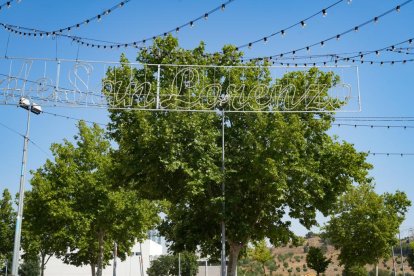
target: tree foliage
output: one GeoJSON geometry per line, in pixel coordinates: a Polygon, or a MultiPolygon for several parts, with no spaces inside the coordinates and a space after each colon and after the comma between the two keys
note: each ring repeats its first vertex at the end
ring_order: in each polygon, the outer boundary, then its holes
{"type": "Polygon", "coordinates": [[[12,197],[9,191],[6,188],[2,193],[2,198],[0,198],[0,256],[1,268],[5,269],[5,267],[3,268],[3,262],[7,261],[8,266],[12,265],[11,264],[11,260],[13,249],[14,233],[14,229],[16,217],[16,213],[13,208],[12,203],[12,197]]]}
{"type": "Polygon", "coordinates": [[[397,191],[395,194],[386,193],[382,195],[375,194],[373,184],[364,184],[354,188],[345,195],[341,197],[337,212],[337,215],[332,216],[329,222],[324,228],[325,234],[336,248],[340,249],[339,261],[347,267],[356,266],[363,266],[367,264],[377,264],[381,258],[385,258],[389,256],[391,252],[391,246],[397,243],[396,236],[399,230],[399,227],[403,220],[408,208],[411,204],[404,192],[397,191]]]}
{"type": "Polygon", "coordinates": [[[307,254],[306,259],[307,266],[312,269],[316,271],[318,276],[321,273],[325,272],[331,261],[331,260],[325,257],[321,249],[316,247],[311,246],[307,254]]]}
{"type": "Polygon", "coordinates": [[[179,262],[181,265],[181,275],[193,276],[197,275],[198,269],[198,260],[197,256],[193,253],[189,252],[181,252],[179,258],[179,254],[171,255],[163,255],[155,260],[151,261],[151,265],[147,271],[148,276],[162,276],[179,275],[179,262]]]}
{"type": "Polygon", "coordinates": [[[254,245],[254,247],[249,249],[247,255],[253,260],[257,262],[262,266],[262,271],[264,275],[266,271],[266,264],[274,258],[271,251],[267,246],[265,241],[263,240],[258,242],[254,245]]]}
{"type": "Polygon", "coordinates": [[[53,144],[51,148],[55,161],[47,160],[45,165],[34,173],[31,183],[33,188],[28,199],[26,218],[29,222],[30,232],[35,234],[36,242],[34,246],[38,250],[49,249],[48,239],[57,244],[52,251],[59,256],[67,263],[78,266],[90,264],[93,274],[101,275],[103,268],[112,257],[112,248],[115,241],[118,245],[118,257],[125,259],[136,239],[141,240],[145,238],[148,230],[154,226],[158,219],[158,208],[155,204],[140,198],[137,192],[114,187],[118,179],[112,170],[114,162],[111,152],[110,143],[104,136],[104,131],[95,124],[90,128],[82,121],[79,121],[79,134],[75,136],[76,145],[66,140],[61,144],[53,144]]]}
{"type": "Polygon", "coordinates": [[[409,245],[409,249],[406,260],[407,260],[408,263],[412,270],[414,270],[414,242],[410,242],[409,245]]]}
{"type": "MultiPolygon", "coordinates": [[[[365,162],[366,154],[357,152],[351,144],[333,139],[326,133],[334,119],[333,112],[341,103],[329,105],[332,112],[320,113],[225,113],[225,175],[221,171],[221,116],[216,113],[157,112],[110,109],[111,135],[119,145],[118,158],[120,162],[119,168],[124,184],[146,193],[149,198],[165,199],[172,203],[160,231],[169,241],[173,241],[171,249],[175,251],[200,249],[204,255],[219,256],[220,244],[220,222],[224,220],[226,227],[227,244],[230,254],[228,274],[234,275],[239,252],[249,243],[269,238],[272,244],[286,243],[295,237],[290,228],[290,222],[283,219],[286,215],[299,220],[306,228],[315,225],[317,210],[327,215],[339,195],[348,189],[353,182],[364,182],[370,165],[365,162]],[[221,182],[225,180],[225,198],[221,197],[221,182]],[[223,199],[226,207],[224,215],[222,211],[223,199]]],[[[219,79],[224,93],[230,85],[243,85],[247,89],[234,93],[250,93],[258,84],[271,87],[288,84],[297,87],[294,97],[302,97],[310,84],[317,84],[324,88],[320,98],[329,101],[328,89],[340,80],[331,72],[322,72],[315,68],[300,72],[291,72],[279,79],[273,79],[266,66],[236,68],[230,76],[224,66],[207,70],[204,81],[206,86],[219,79]]],[[[147,64],[163,64],[242,65],[240,59],[242,53],[232,46],[224,46],[221,52],[207,55],[203,43],[191,51],[179,47],[177,40],[169,36],[155,41],[154,47],[139,52],[137,61],[147,64]]],[[[138,83],[149,82],[156,88],[156,68],[131,69],[126,58],[121,57],[121,66],[109,69],[105,81],[115,81],[123,85],[117,97],[122,98],[122,91],[126,91],[131,79],[138,83]]],[[[160,86],[160,97],[169,93],[175,70],[164,71],[160,86]]],[[[114,103],[114,96],[106,91],[108,100],[114,103]]],[[[246,97],[246,101],[254,101],[251,97],[246,97]]],[[[225,105],[216,108],[226,109],[225,105]]],[[[194,94],[202,92],[192,90],[194,94]]],[[[246,65],[256,65],[252,62],[246,65]]]]}

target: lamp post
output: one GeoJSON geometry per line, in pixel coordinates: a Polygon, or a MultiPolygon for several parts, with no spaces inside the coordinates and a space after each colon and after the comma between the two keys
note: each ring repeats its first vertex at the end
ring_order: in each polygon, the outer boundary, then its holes
{"type": "Polygon", "coordinates": [[[27,150],[29,138],[30,120],[30,112],[38,115],[42,112],[42,107],[32,102],[32,104],[29,99],[21,97],[19,101],[19,106],[27,110],[27,120],[26,133],[24,137],[24,141],[22,162],[20,179],[19,196],[18,211],[16,220],[15,231],[14,248],[13,252],[12,267],[11,276],[18,276],[18,271],[20,255],[21,232],[22,226],[22,222],[24,202],[24,189],[26,169],[27,154],[27,150]]]}

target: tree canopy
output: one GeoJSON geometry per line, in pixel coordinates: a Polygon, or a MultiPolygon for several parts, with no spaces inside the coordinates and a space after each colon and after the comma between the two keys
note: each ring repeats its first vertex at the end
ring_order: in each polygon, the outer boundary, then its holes
{"type": "Polygon", "coordinates": [[[158,220],[158,213],[159,209],[156,204],[140,198],[138,193],[120,188],[114,188],[118,178],[112,171],[113,164],[110,143],[104,136],[104,132],[96,123],[90,128],[81,120],[78,125],[80,133],[74,137],[76,144],[66,140],[61,144],[53,144],[51,148],[54,157],[53,161],[47,160],[45,165],[34,173],[31,183],[33,188],[28,199],[26,218],[29,222],[30,231],[36,235],[39,250],[48,248],[47,240],[51,237],[58,247],[53,247],[53,251],[67,263],[75,265],[91,265],[92,275],[102,275],[102,269],[112,257],[112,249],[115,241],[118,245],[118,257],[124,259],[137,239],[142,241],[147,235],[147,231],[153,227],[158,220]]]}
{"type": "Polygon", "coordinates": [[[327,268],[331,261],[330,259],[326,258],[323,254],[322,250],[320,248],[314,247],[311,246],[307,254],[306,258],[306,262],[309,268],[310,268],[316,271],[318,276],[321,273],[325,272],[327,268]]]}
{"type": "MultiPolygon", "coordinates": [[[[16,213],[13,208],[12,203],[12,197],[9,191],[6,188],[2,193],[2,198],[0,198],[0,242],[0,262],[4,262],[6,259],[8,265],[11,265],[11,260],[13,249],[15,218],[16,220],[16,213]]],[[[2,269],[5,269],[2,264],[2,269]]]]}
{"type": "MultiPolygon", "coordinates": [[[[109,109],[111,121],[110,130],[111,136],[119,144],[118,157],[118,168],[126,185],[147,194],[148,198],[165,199],[172,203],[160,230],[167,240],[172,241],[171,249],[175,251],[200,249],[204,255],[219,257],[220,241],[220,222],[224,219],[226,227],[226,242],[230,253],[228,273],[234,275],[239,251],[252,241],[260,241],[267,237],[274,246],[296,238],[290,229],[291,221],[283,219],[286,215],[293,219],[297,219],[307,228],[316,225],[316,211],[328,215],[338,197],[355,182],[365,182],[370,165],[365,160],[366,154],[357,152],[351,144],[338,141],[326,133],[334,119],[334,110],[344,103],[336,102],[327,106],[327,112],[305,113],[224,113],[225,153],[225,174],[221,173],[221,151],[222,111],[228,108],[225,103],[217,107],[217,112],[157,112],[117,109],[109,109]],[[225,181],[225,198],[221,197],[221,182],[225,181]],[[221,212],[223,199],[225,203],[225,213],[221,212]]],[[[231,85],[243,83],[245,90],[232,92],[231,96],[240,93],[250,95],[257,84],[271,86],[288,84],[296,87],[295,91],[288,92],[291,99],[305,97],[310,85],[317,84],[323,87],[319,99],[327,102],[332,101],[327,91],[340,80],[331,72],[323,72],[315,68],[304,71],[288,73],[276,80],[272,77],[265,61],[263,66],[254,68],[255,61],[243,65],[239,59],[243,54],[233,46],[224,46],[221,52],[206,55],[203,42],[193,50],[182,49],[175,38],[168,36],[163,39],[157,39],[153,47],[139,51],[137,61],[146,64],[193,64],[227,66],[248,66],[229,74],[223,66],[204,72],[204,85],[212,84],[216,78],[221,82],[219,94],[225,94],[231,85]]],[[[122,87],[117,91],[126,91],[131,79],[137,83],[152,83],[151,88],[156,86],[156,68],[131,68],[126,58],[121,56],[121,66],[109,69],[105,81],[117,81],[122,87]]],[[[171,94],[174,75],[167,70],[162,76],[160,87],[160,96],[171,94]]],[[[116,104],[114,95],[104,89],[108,100],[116,104]]],[[[185,96],[189,93],[185,87],[175,92],[185,96]]],[[[245,100],[255,104],[254,99],[246,96],[245,100]]],[[[193,94],[202,93],[196,89],[191,89],[193,94]]],[[[118,92],[117,99],[122,98],[122,92],[118,92]]]]}
{"type": "Polygon", "coordinates": [[[408,208],[411,204],[405,193],[398,191],[393,194],[387,193],[380,195],[376,194],[372,184],[365,184],[354,188],[341,197],[337,212],[324,227],[325,234],[336,248],[340,249],[339,260],[345,267],[362,266],[369,264],[377,264],[381,258],[387,258],[391,253],[391,247],[398,242],[396,235],[398,234],[400,225],[403,221],[408,208]]]}
{"type": "Polygon", "coordinates": [[[163,276],[178,275],[176,276],[184,275],[193,276],[197,275],[198,269],[198,264],[197,257],[194,253],[188,252],[183,252],[179,254],[171,255],[163,255],[152,261],[151,260],[151,265],[147,270],[148,276],[163,276]],[[178,272],[181,271],[181,274],[178,272]]]}

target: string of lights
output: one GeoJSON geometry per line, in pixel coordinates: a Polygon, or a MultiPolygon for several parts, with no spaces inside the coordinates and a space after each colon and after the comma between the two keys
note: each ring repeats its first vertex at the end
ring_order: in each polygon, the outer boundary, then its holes
{"type": "Polygon", "coordinates": [[[309,52],[311,49],[317,46],[324,46],[328,42],[332,40],[338,40],[342,38],[342,37],[346,35],[354,32],[358,32],[361,28],[371,23],[377,23],[381,18],[386,16],[394,12],[400,12],[401,8],[414,0],[408,0],[385,12],[376,16],[375,17],[357,25],[354,27],[335,35],[329,37],[325,39],[315,43],[299,48],[285,52],[263,57],[247,58],[242,58],[241,61],[253,61],[268,60],[272,60],[273,58],[282,57],[290,54],[294,55],[299,52],[305,51],[305,50],[309,52]]]}
{"type": "Polygon", "coordinates": [[[132,0],[124,0],[116,5],[96,15],[86,19],[80,22],[65,27],[50,31],[46,31],[34,28],[30,28],[22,26],[11,25],[11,24],[0,23],[1,26],[8,31],[17,34],[27,36],[39,37],[48,36],[52,35],[53,36],[74,30],[86,25],[94,21],[101,21],[102,18],[110,14],[117,9],[123,7],[132,0]]]}
{"type": "MultiPolygon", "coordinates": [[[[291,25],[280,30],[281,31],[274,32],[261,38],[247,43],[239,46],[237,48],[239,49],[247,47],[250,48],[255,44],[262,42],[267,43],[269,39],[277,35],[281,34],[282,36],[286,35],[287,31],[296,27],[300,26],[303,28],[307,27],[306,26],[308,21],[313,18],[322,14],[322,16],[326,18],[328,10],[331,9],[341,3],[345,1],[346,0],[339,0],[334,3],[311,15],[291,25]]],[[[349,0],[347,0],[348,4],[352,2],[349,0]]]]}
{"type": "MultiPolygon", "coordinates": [[[[374,53],[378,56],[383,52],[390,52],[403,53],[402,50],[396,51],[398,49],[409,49],[412,47],[398,48],[396,47],[407,43],[410,45],[412,45],[414,38],[410,38],[405,40],[388,46],[373,50],[358,51],[343,53],[336,53],[320,54],[300,56],[288,56],[278,57],[272,60],[283,61],[294,60],[302,60],[307,59],[312,60],[323,58],[330,58],[330,60],[349,61],[354,58],[358,57],[363,58],[374,53]]],[[[275,61],[271,63],[276,63],[275,61]]]]}
{"type": "Polygon", "coordinates": [[[0,4],[0,10],[6,7],[6,8],[10,8],[12,3],[14,2],[19,3],[22,1],[20,0],[11,0],[9,1],[8,1],[4,3],[0,4]]]}
{"type": "Polygon", "coordinates": [[[375,156],[379,156],[384,155],[388,157],[393,156],[398,156],[402,157],[407,156],[414,156],[414,153],[401,153],[389,152],[391,153],[383,152],[372,152],[368,151],[367,153],[370,155],[375,156]]]}
{"type": "MultiPolygon", "coordinates": [[[[375,65],[373,64],[383,65],[390,64],[388,65],[400,64],[404,64],[414,62],[414,57],[413,59],[393,60],[372,60],[354,59],[350,59],[346,58],[342,61],[346,62],[350,62],[354,63],[358,62],[361,64],[366,64],[375,65]]],[[[310,66],[314,66],[321,65],[326,66],[330,64],[340,65],[338,63],[339,60],[335,59],[336,60],[328,60],[316,62],[307,62],[309,63],[304,62],[300,63],[296,62],[272,62],[272,64],[290,67],[294,67],[303,66],[305,67],[310,66]]]]}
{"type": "MultiPolygon", "coordinates": [[[[41,37],[46,34],[51,35],[55,37],[58,36],[68,38],[74,42],[87,47],[109,49],[124,47],[126,48],[131,47],[138,48],[142,48],[146,43],[153,42],[156,38],[163,37],[167,36],[168,34],[177,33],[181,30],[186,27],[193,27],[198,21],[203,20],[207,20],[210,15],[218,11],[222,10],[224,11],[227,6],[237,0],[227,0],[227,1],[218,6],[211,10],[206,12],[199,16],[181,25],[169,30],[159,34],[139,40],[125,43],[115,42],[95,39],[65,34],[59,30],[57,31],[49,32],[42,30],[38,30],[31,28],[27,28],[15,25],[7,24],[0,22],[0,26],[1,26],[8,31],[17,34],[25,36],[31,36],[36,37],[36,34],[43,34],[39,36],[41,37]],[[27,30],[26,32],[21,30],[27,30]]],[[[71,31],[76,25],[68,27],[71,31]]],[[[95,16],[94,19],[98,20],[98,16],[95,16]]],[[[83,24],[87,24],[85,20],[83,24]]],[[[100,18],[103,17],[101,13],[100,18]]]]}
{"type": "Polygon", "coordinates": [[[371,125],[365,124],[352,124],[341,123],[337,124],[333,124],[331,125],[339,127],[346,126],[357,128],[359,127],[376,128],[384,128],[389,129],[393,128],[402,129],[414,129],[414,126],[402,125],[375,125],[369,124],[371,125]]]}

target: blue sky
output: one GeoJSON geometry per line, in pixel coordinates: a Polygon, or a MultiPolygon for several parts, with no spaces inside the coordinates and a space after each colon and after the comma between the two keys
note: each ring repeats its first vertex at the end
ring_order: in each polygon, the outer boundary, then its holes
{"type": "MultiPolygon", "coordinates": [[[[268,0],[236,0],[224,10],[210,15],[208,19],[197,22],[193,28],[182,29],[177,35],[183,48],[192,48],[204,40],[208,52],[219,51],[224,44],[240,45],[263,37],[297,22],[335,2],[324,0],[307,1],[303,0],[280,1],[268,0]]],[[[189,21],[220,5],[224,1],[164,0],[154,1],[132,0],[121,9],[116,10],[99,22],[92,22],[72,33],[76,35],[111,41],[129,42],[158,34],[189,21]]],[[[297,27],[290,30],[283,37],[278,35],[270,39],[267,44],[259,43],[250,49],[243,49],[247,57],[264,56],[300,48],[320,41],[349,29],[402,3],[403,1],[354,0],[349,4],[345,1],[329,10],[326,17],[320,16],[306,22],[306,28],[297,27]]],[[[414,101],[414,63],[387,65],[370,65],[365,63],[359,65],[362,105],[362,112],[337,115],[359,117],[414,117],[413,105],[414,101]]],[[[120,2],[112,0],[64,1],[40,0],[36,1],[22,0],[19,4],[13,3],[9,9],[3,8],[0,12],[0,22],[48,30],[56,29],[76,23],[103,11],[120,2]]],[[[413,37],[412,18],[414,14],[414,1],[401,8],[401,12],[394,12],[380,19],[378,23],[366,25],[359,30],[342,37],[339,41],[334,40],[312,50],[311,54],[334,53],[373,50],[394,44],[413,37]]],[[[68,40],[61,38],[56,40],[51,38],[36,39],[11,34],[7,48],[8,32],[0,29],[0,57],[6,55],[23,57],[75,59],[78,55],[79,59],[116,61],[123,51],[131,61],[135,61],[136,51],[132,49],[108,50],[80,47],[68,40]]],[[[363,151],[414,153],[414,129],[352,127],[332,127],[331,133],[344,140],[354,143],[356,148],[363,151]]],[[[60,142],[64,138],[71,138],[76,132],[75,121],[43,114],[38,116],[32,116],[30,137],[38,147],[29,144],[28,169],[35,169],[42,165],[50,153],[48,149],[52,142],[60,142]]],[[[371,173],[375,180],[378,192],[392,192],[398,189],[406,192],[414,202],[414,156],[370,156],[368,160],[375,166],[371,173]]],[[[18,190],[23,138],[0,125],[0,189],[8,188],[15,194],[18,190]]],[[[0,122],[24,134],[26,123],[26,113],[17,107],[0,105],[0,122]]],[[[108,122],[105,109],[43,108],[50,112],[103,123],[108,122]]],[[[390,122],[349,122],[353,124],[396,125],[414,126],[414,121],[390,122]]],[[[390,55],[385,53],[372,59],[384,60],[413,58],[414,55],[390,55]]],[[[414,207],[401,228],[406,229],[414,226],[414,207]]],[[[7,74],[7,68],[4,60],[0,60],[0,74],[7,74]]],[[[298,233],[303,234],[306,230],[295,226],[298,233]]]]}

